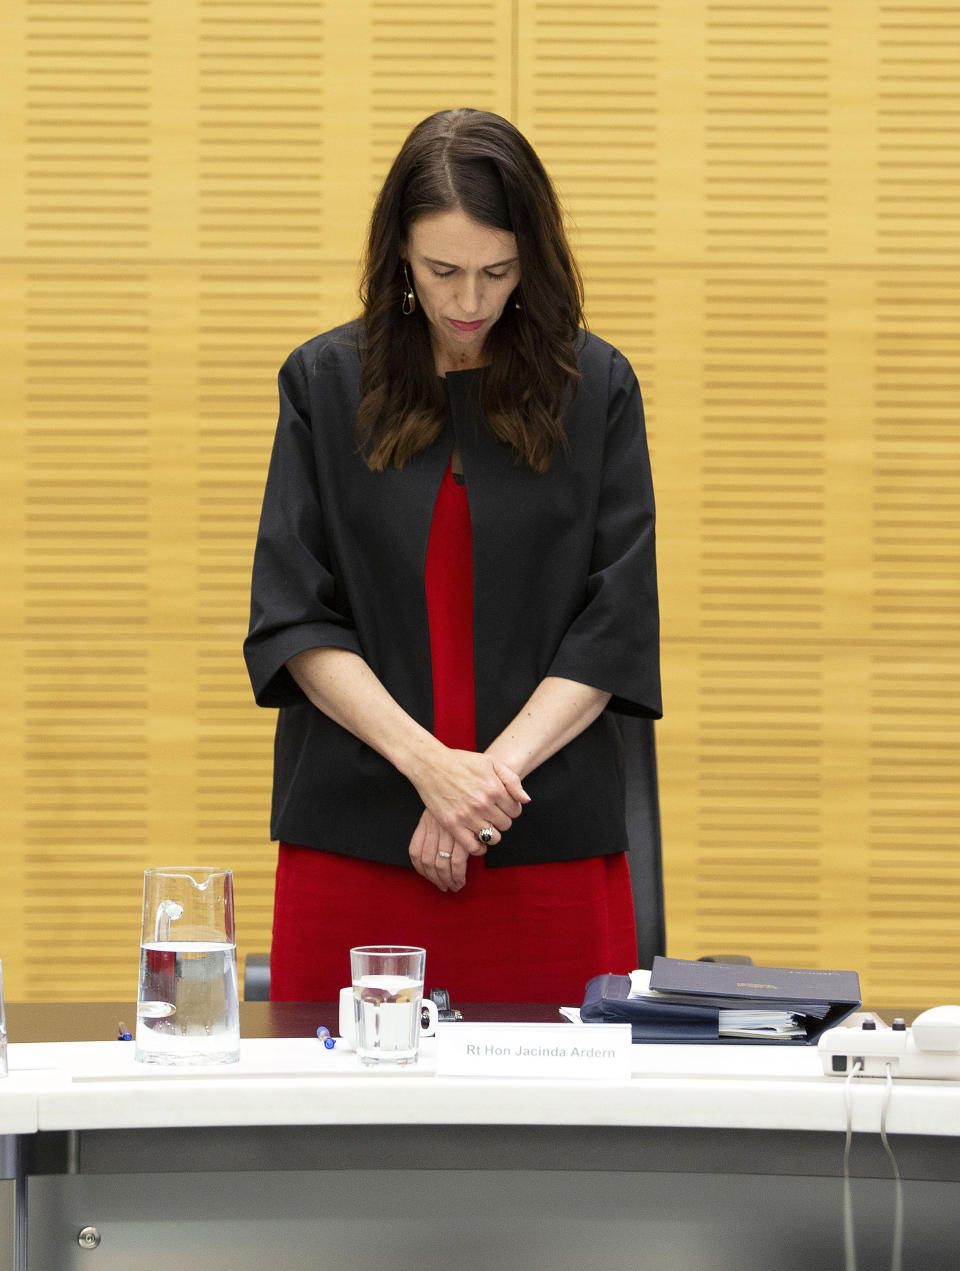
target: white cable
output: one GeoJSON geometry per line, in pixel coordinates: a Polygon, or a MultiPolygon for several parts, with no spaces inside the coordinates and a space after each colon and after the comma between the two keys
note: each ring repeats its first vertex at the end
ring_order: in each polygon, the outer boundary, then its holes
{"type": "Polygon", "coordinates": [[[852,1122],[852,1110],[851,1087],[854,1076],[863,1069],[863,1062],[857,1058],[853,1063],[847,1076],[844,1089],[846,1117],[846,1133],[843,1157],[843,1217],[844,1239],[844,1271],[856,1271],[856,1255],[849,1162],[853,1131],[852,1122]]]}
{"type": "Polygon", "coordinates": [[[903,1183],[897,1162],[887,1137],[886,1123],[893,1090],[892,1065],[888,1062],[885,1066],[886,1076],[886,1087],[884,1100],[881,1111],[880,1134],[882,1145],[892,1167],[895,1184],[895,1200],[894,1223],[891,1252],[891,1271],[902,1271],[903,1225],[903,1183]]]}

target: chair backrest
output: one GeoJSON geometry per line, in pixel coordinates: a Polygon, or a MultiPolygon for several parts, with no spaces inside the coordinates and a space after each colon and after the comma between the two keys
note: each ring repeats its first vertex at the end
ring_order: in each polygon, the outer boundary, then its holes
{"type": "Polygon", "coordinates": [[[638,947],[638,967],[650,969],[655,955],[664,955],[666,946],[662,860],[662,844],[654,724],[653,720],[629,716],[618,716],[624,744],[626,818],[629,847],[628,857],[632,883],[638,947]]]}
{"type": "Polygon", "coordinates": [[[243,997],[245,1001],[268,1001],[270,994],[270,975],[269,954],[261,953],[249,953],[245,959],[243,983],[244,987],[243,997]]]}

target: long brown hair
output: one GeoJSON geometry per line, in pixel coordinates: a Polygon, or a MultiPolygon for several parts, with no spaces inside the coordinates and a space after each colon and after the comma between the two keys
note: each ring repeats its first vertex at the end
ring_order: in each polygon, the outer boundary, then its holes
{"type": "Polygon", "coordinates": [[[487,338],[480,401],[494,433],[536,471],[545,471],[566,440],[561,417],[579,382],[575,346],[579,327],[583,324],[581,276],[568,245],[558,200],[540,159],[520,132],[500,115],[460,108],[430,116],[411,132],[395,160],[376,201],[371,218],[361,286],[365,342],[357,431],[368,464],[373,471],[401,465],[436,439],[445,425],[446,398],[436,372],[428,321],[419,307],[409,316],[400,309],[405,287],[403,252],[412,223],[425,213],[459,209],[482,225],[516,235],[521,279],[487,338]]]}

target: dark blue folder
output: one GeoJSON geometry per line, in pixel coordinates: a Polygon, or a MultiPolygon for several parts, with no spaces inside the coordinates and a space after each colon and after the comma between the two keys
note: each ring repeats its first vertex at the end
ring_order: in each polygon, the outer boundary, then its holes
{"type": "Polygon", "coordinates": [[[825,1029],[833,1027],[862,1004],[857,972],[769,968],[738,964],[711,963],[655,958],[649,987],[670,996],[663,998],[630,998],[630,977],[610,974],[596,976],[587,984],[580,1017],[586,1022],[630,1022],[633,1042],[790,1045],[815,1043],[825,1029]],[[805,1034],[798,1038],[720,1036],[719,1009],[778,1009],[796,1014],[805,1034]]]}
{"type": "Polygon", "coordinates": [[[656,1002],[642,998],[629,999],[630,981],[628,976],[606,974],[595,977],[587,984],[580,1014],[584,1022],[614,1022],[631,1024],[633,1042],[719,1042],[719,1009],[714,1007],[656,1002]]]}

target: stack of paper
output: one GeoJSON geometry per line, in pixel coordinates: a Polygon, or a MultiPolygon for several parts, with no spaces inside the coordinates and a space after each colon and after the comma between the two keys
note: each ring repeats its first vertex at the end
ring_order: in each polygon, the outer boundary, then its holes
{"type": "MultiPolygon", "coordinates": [[[[718,1029],[720,1037],[806,1038],[807,1032],[800,1015],[792,1011],[765,1009],[746,1009],[738,1007],[718,1007],[719,1022],[718,1029]]],[[[636,970],[630,973],[630,988],[628,1000],[644,999],[665,1002],[684,1002],[691,1005],[705,1005],[692,995],[688,998],[659,991],[650,988],[651,971],[636,970]]]]}

